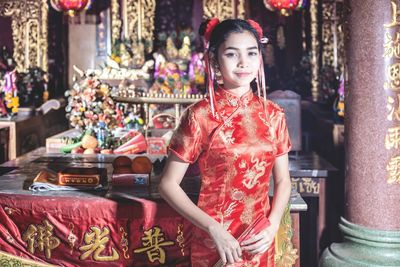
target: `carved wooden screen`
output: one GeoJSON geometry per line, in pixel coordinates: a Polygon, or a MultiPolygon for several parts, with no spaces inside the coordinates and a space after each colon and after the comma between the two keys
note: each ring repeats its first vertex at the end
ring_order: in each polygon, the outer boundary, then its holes
{"type": "Polygon", "coordinates": [[[17,65],[17,70],[21,72],[25,71],[30,67],[39,67],[46,71],[48,70],[48,52],[47,54],[48,44],[47,37],[48,33],[47,29],[48,11],[48,4],[46,0],[0,0],[0,16],[4,16],[11,17],[12,21],[12,26],[14,50],[13,55],[17,65]]]}

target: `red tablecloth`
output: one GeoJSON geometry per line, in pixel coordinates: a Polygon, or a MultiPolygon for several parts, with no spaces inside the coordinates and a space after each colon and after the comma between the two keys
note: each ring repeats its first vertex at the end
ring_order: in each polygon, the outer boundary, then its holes
{"type": "Polygon", "coordinates": [[[0,194],[0,250],[14,255],[39,261],[64,266],[190,266],[190,244],[192,224],[185,220],[163,201],[152,201],[132,197],[128,200],[113,200],[102,197],[90,196],[86,198],[0,194]]]}

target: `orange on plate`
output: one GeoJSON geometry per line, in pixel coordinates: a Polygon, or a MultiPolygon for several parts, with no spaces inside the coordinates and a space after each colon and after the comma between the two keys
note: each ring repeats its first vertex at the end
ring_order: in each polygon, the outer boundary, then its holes
{"type": "Polygon", "coordinates": [[[150,174],[152,170],[152,163],[150,159],[148,157],[144,156],[138,156],[132,160],[131,169],[132,173],[141,174],[150,174]]]}
{"type": "Polygon", "coordinates": [[[129,157],[125,156],[119,156],[114,159],[113,164],[114,169],[116,169],[120,167],[130,167],[132,163],[131,159],[129,157]]]}

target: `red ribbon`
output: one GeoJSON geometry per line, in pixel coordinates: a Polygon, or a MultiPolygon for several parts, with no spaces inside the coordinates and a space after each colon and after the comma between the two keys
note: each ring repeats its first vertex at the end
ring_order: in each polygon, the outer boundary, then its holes
{"type": "Polygon", "coordinates": [[[209,43],[212,31],[213,31],[216,26],[220,23],[219,19],[215,18],[214,18],[210,20],[207,25],[206,28],[205,32],[204,37],[207,43],[209,43]]]}
{"type": "Polygon", "coordinates": [[[255,29],[258,34],[260,41],[263,37],[263,31],[259,24],[256,21],[249,19],[246,21],[255,29]]]}

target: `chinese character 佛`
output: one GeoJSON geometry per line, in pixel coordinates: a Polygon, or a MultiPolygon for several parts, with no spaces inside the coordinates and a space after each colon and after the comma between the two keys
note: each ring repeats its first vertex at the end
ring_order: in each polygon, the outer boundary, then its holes
{"type": "Polygon", "coordinates": [[[36,247],[39,251],[44,252],[47,259],[51,259],[51,250],[55,249],[60,245],[60,241],[57,237],[53,236],[53,226],[46,220],[44,220],[42,225],[38,225],[30,224],[25,232],[22,237],[23,240],[28,243],[28,251],[33,254],[35,253],[36,247]]]}

